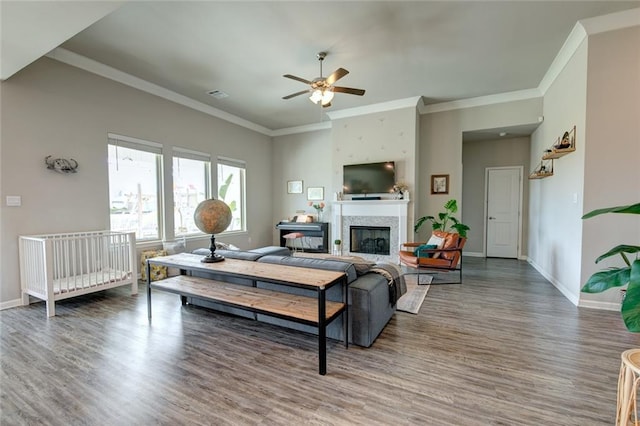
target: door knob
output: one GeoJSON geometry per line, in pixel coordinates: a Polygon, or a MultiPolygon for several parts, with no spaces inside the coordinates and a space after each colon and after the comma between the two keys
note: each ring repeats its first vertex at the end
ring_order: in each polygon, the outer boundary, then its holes
{"type": "Polygon", "coordinates": [[[496,219],[494,218],[496,217],[491,217],[491,216],[487,219],[492,220],[496,219]]]}

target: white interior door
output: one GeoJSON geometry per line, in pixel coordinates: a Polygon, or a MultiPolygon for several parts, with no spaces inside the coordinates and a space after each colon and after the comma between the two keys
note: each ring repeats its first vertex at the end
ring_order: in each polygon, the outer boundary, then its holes
{"type": "Polygon", "coordinates": [[[487,168],[487,211],[486,234],[486,257],[518,258],[518,252],[520,225],[521,185],[522,167],[512,168],[487,168]]]}

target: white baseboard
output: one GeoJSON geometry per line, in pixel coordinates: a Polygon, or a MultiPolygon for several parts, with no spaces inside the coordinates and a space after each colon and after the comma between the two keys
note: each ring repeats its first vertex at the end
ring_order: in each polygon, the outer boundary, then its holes
{"type": "Polygon", "coordinates": [[[467,251],[463,252],[463,256],[474,257],[485,257],[485,254],[481,252],[465,252],[467,251]]]}
{"type": "Polygon", "coordinates": [[[0,303],[0,310],[3,310],[20,306],[23,306],[22,301],[22,299],[17,299],[9,301],[0,303]]]}
{"type": "Polygon", "coordinates": [[[620,303],[612,302],[607,302],[591,300],[581,300],[578,306],[582,308],[596,309],[603,310],[616,311],[620,311],[620,303]]]}
{"type": "Polygon", "coordinates": [[[576,306],[578,306],[580,301],[578,296],[574,294],[565,286],[554,278],[552,277],[531,259],[527,257],[527,262],[555,287],[572,303],[576,306]]]}

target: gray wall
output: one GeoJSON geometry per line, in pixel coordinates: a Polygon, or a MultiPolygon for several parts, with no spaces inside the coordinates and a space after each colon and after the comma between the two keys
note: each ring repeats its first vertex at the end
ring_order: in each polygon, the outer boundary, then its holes
{"type": "Polygon", "coordinates": [[[528,240],[528,189],[529,185],[526,180],[529,173],[530,137],[525,137],[463,142],[462,156],[463,168],[463,180],[462,203],[465,207],[462,216],[457,216],[467,225],[471,228],[465,250],[470,254],[484,255],[486,244],[484,237],[484,229],[486,224],[484,220],[485,206],[485,169],[489,167],[522,166],[524,183],[522,197],[523,201],[522,214],[522,238],[521,255],[526,257],[528,240]]]}
{"type": "MultiPolygon", "coordinates": [[[[585,162],[583,208],[585,213],[594,209],[640,202],[640,25],[631,28],[599,34],[589,38],[589,53],[587,61],[587,105],[586,109],[585,162]]],[[[619,256],[604,261],[596,265],[593,260],[618,244],[638,245],[640,241],[640,215],[613,215],[609,214],[582,221],[582,231],[580,283],[584,283],[591,274],[610,266],[619,266],[623,264],[619,256]]],[[[615,289],[603,294],[580,294],[580,304],[601,307],[609,301],[614,309],[618,309],[619,292],[615,289]],[[593,304],[596,299],[602,303],[593,304]]]]}
{"type": "MultiPolygon", "coordinates": [[[[213,159],[222,156],[245,160],[247,164],[248,232],[219,238],[243,247],[266,245],[272,242],[271,141],[269,137],[47,58],[42,58],[0,85],[2,93],[1,159],[0,262],[0,307],[6,307],[20,298],[17,245],[18,235],[109,229],[107,149],[107,132],[163,143],[165,154],[169,154],[174,146],[210,153],[213,159]],[[64,175],[45,169],[44,159],[47,155],[76,159],[79,163],[78,174],[64,175]],[[22,207],[6,207],[4,200],[7,195],[21,195],[22,207]]],[[[189,243],[203,247],[207,244],[206,237],[189,243]]],[[[166,187],[171,187],[170,173],[166,173],[164,182],[166,187]]],[[[172,212],[171,204],[166,204],[165,211],[172,212]]]]}
{"type": "MultiPolygon", "coordinates": [[[[415,198],[417,205],[416,217],[435,215],[442,210],[442,206],[450,199],[457,199],[462,217],[467,217],[467,207],[464,203],[463,194],[463,132],[498,128],[509,126],[538,124],[538,118],[543,115],[542,98],[531,99],[425,114],[420,117],[419,159],[418,180],[423,183],[421,193],[415,198]],[[430,195],[429,181],[432,174],[450,174],[450,187],[449,194],[430,195]]],[[[467,244],[478,248],[478,239],[482,240],[482,231],[473,226],[467,244]]],[[[465,167],[471,167],[470,162],[465,167]]],[[[420,235],[423,240],[426,235],[420,235]]]]}

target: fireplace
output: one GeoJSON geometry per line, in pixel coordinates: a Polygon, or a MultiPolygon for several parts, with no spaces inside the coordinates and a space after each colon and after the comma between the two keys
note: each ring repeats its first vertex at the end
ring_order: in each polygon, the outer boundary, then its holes
{"type": "Polygon", "coordinates": [[[361,253],[377,255],[390,255],[390,236],[391,228],[389,227],[373,226],[350,226],[350,236],[349,240],[350,244],[350,252],[355,253],[361,253]]]}
{"type": "Polygon", "coordinates": [[[385,200],[346,200],[334,201],[332,208],[332,239],[340,239],[342,243],[341,254],[347,256],[351,254],[375,262],[385,262],[398,264],[399,260],[399,252],[401,244],[408,241],[408,208],[409,200],[383,199],[385,200]],[[360,237],[352,235],[352,228],[367,228],[374,231],[369,234],[360,237]],[[365,245],[353,242],[359,238],[369,238],[365,245]],[[379,233],[380,229],[385,229],[384,236],[379,233]],[[380,245],[384,249],[384,253],[379,249],[380,245]]]}

